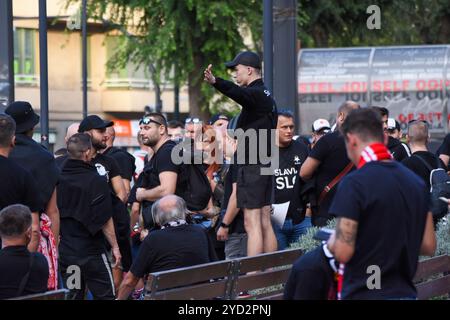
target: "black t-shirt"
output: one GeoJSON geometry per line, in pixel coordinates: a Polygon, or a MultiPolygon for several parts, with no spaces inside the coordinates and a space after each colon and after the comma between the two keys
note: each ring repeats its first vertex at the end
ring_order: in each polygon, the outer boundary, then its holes
{"type": "Polygon", "coordinates": [[[294,263],[289,277],[286,283],[284,294],[284,300],[327,300],[330,289],[334,284],[334,271],[330,265],[330,260],[326,257],[322,246],[318,246],[318,247],[302,256],[294,263]]]}
{"type": "MultiPolygon", "coordinates": [[[[17,297],[20,284],[22,280],[30,269],[30,253],[25,246],[9,246],[0,250],[0,300],[17,297]]],[[[33,253],[34,256],[31,271],[28,280],[22,293],[21,296],[32,294],[42,293],[47,291],[47,285],[49,273],[48,263],[45,257],[40,253],[33,253]]]]}
{"type": "Polygon", "coordinates": [[[287,148],[279,148],[279,167],[274,171],[275,181],[275,199],[274,203],[278,204],[287,202],[291,200],[293,195],[292,192],[294,188],[295,181],[298,175],[301,165],[305,160],[308,155],[308,151],[306,145],[298,140],[294,140],[287,148]]]}
{"type": "Polygon", "coordinates": [[[32,212],[39,212],[41,204],[38,196],[39,192],[38,188],[31,174],[24,168],[16,164],[13,160],[0,156],[0,176],[2,180],[0,184],[0,210],[12,204],[22,204],[28,206],[32,212]]]}
{"type": "Polygon", "coordinates": [[[420,177],[426,184],[428,191],[431,187],[430,182],[430,172],[428,168],[423,164],[421,160],[416,157],[421,158],[433,168],[441,168],[445,168],[445,165],[437,156],[430,152],[426,151],[418,151],[414,152],[412,156],[407,158],[402,161],[403,166],[404,165],[420,177]]]}
{"type": "Polygon", "coordinates": [[[89,255],[96,255],[104,253],[105,243],[105,238],[102,231],[104,224],[112,217],[113,211],[111,198],[109,188],[104,178],[100,177],[93,166],[80,160],[76,160],[68,159],[62,171],[60,182],[57,188],[57,201],[61,219],[60,228],[61,241],[59,248],[60,253],[70,256],[89,255]]]}
{"type": "Polygon", "coordinates": [[[135,158],[125,150],[114,147],[110,147],[103,154],[115,159],[118,165],[120,172],[120,176],[124,179],[131,181],[133,177],[136,168],[135,163],[135,158]]]}
{"type": "Polygon", "coordinates": [[[407,168],[395,161],[383,162],[375,161],[367,164],[343,178],[330,208],[330,213],[340,217],[344,217],[358,222],[354,255],[345,266],[342,297],[346,299],[392,299],[406,297],[415,297],[416,291],[413,280],[415,274],[427,216],[429,199],[429,193],[426,189],[424,182],[407,168]],[[370,266],[378,266],[381,271],[381,289],[369,290],[367,286],[367,280],[374,273],[366,272],[370,266]]]}
{"type": "MultiPolygon", "coordinates": [[[[232,187],[233,183],[237,183],[237,179],[238,165],[236,164],[230,164],[228,172],[225,179],[224,194],[224,199],[222,203],[221,212],[221,222],[224,215],[225,215],[229,200],[231,196],[232,192],[232,187]]],[[[244,220],[244,215],[243,210],[239,210],[239,211],[230,225],[229,234],[240,233],[245,233],[244,220]]]]}
{"type": "MultiPolygon", "coordinates": [[[[262,79],[255,80],[245,87],[241,87],[229,81],[216,77],[215,88],[228,97],[232,99],[242,106],[242,110],[239,116],[236,129],[241,129],[245,131],[249,129],[256,129],[257,141],[254,145],[249,139],[238,139],[238,144],[245,143],[245,154],[242,155],[242,161],[245,160],[247,165],[252,158],[251,152],[255,152],[257,156],[256,159],[257,163],[260,163],[261,159],[266,154],[260,154],[259,150],[261,135],[259,130],[268,130],[276,128],[277,118],[274,111],[276,110],[275,103],[270,92],[264,84],[262,79]]],[[[270,134],[265,137],[268,153],[271,149],[270,134]]],[[[239,154],[239,159],[241,158],[241,154],[239,154]]]]}
{"type": "Polygon", "coordinates": [[[105,178],[108,183],[112,193],[115,194],[112,184],[111,179],[117,176],[120,176],[120,170],[118,165],[115,159],[107,155],[101,154],[97,154],[92,160],[91,162],[95,167],[97,169],[97,173],[101,176],[105,178]]]}
{"type": "Polygon", "coordinates": [[[396,161],[402,161],[410,156],[410,151],[408,146],[397,139],[390,136],[388,138],[388,143],[387,147],[393,156],[396,161]]]}
{"type": "MultiPolygon", "coordinates": [[[[316,183],[316,195],[318,198],[324,189],[350,162],[347,155],[344,138],[338,130],[325,135],[319,140],[311,151],[309,156],[321,162],[315,173],[316,183]]],[[[328,218],[329,216],[328,211],[339,184],[334,186],[324,199],[320,205],[319,216],[328,218]]]]}
{"type": "Polygon", "coordinates": [[[438,155],[442,154],[445,155],[450,156],[450,133],[446,135],[441,145],[438,150],[438,155]]]}
{"type": "Polygon", "coordinates": [[[168,227],[164,229],[151,231],[142,243],[135,261],[133,263],[130,270],[135,276],[141,278],[146,274],[161,271],[184,267],[211,262],[216,260],[214,248],[206,232],[199,225],[186,225],[188,224],[174,227],[168,227]]]}

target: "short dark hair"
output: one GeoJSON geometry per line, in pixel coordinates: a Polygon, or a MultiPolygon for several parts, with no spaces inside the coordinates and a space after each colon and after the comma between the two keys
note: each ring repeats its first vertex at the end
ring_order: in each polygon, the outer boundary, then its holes
{"type": "Polygon", "coordinates": [[[142,118],[147,118],[151,117],[153,118],[162,125],[166,127],[166,130],[168,126],[167,121],[164,115],[158,112],[151,112],[153,113],[148,113],[142,118]]]}
{"type": "Polygon", "coordinates": [[[380,115],[380,119],[381,118],[385,116],[389,117],[389,110],[387,108],[383,107],[376,106],[372,106],[369,108],[376,112],[380,115]]]}
{"type": "Polygon", "coordinates": [[[1,147],[5,148],[10,146],[13,136],[14,138],[16,128],[16,124],[14,119],[10,116],[6,114],[0,114],[0,147],[1,147]]]}
{"type": "Polygon", "coordinates": [[[30,209],[26,206],[21,204],[14,204],[3,208],[0,212],[0,237],[15,237],[20,236],[27,231],[27,230],[31,225],[32,220],[31,217],[31,213],[30,209]]]}
{"type": "Polygon", "coordinates": [[[177,120],[171,120],[169,121],[168,122],[168,128],[184,128],[184,124],[181,122],[177,120]]]}
{"type": "Polygon", "coordinates": [[[280,109],[277,111],[277,115],[279,116],[288,117],[286,118],[291,118],[293,119],[294,117],[293,112],[291,110],[285,109],[280,109]]]}
{"type": "Polygon", "coordinates": [[[366,142],[375,141],[383,143],[384,139],[383,125],[381,119],[381,115],[369,108],[363,109],[357,109],[350,112],[347,116],[345,120],[340,129],[346,139],[347,139],[347,133],[352,133],[358,135],[360,139],[366,142]]]}
{"type": "Polygon", "coordinates": [[[92,143],[90,135],[86,133],[77,133],[72,136],[69,139],[67,143],[67,151],[71,159],[75,159],[80,160],[82,159],[83,153],[92,148],[92,143]]]}

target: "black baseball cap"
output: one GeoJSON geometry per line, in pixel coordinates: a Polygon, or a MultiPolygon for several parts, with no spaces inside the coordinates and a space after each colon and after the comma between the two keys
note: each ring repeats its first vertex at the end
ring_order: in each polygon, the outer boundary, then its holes
{"type": "Polygon", "coordinates": [[[250,51],[243,51],[245,52],[240,52],[233,60],[225,63],[226,68],[233,68],[237,65],[239,64],[256,68],[257,69],[261,69],[261,60],[258,54],[255,53],[250,51]]]}
{"type": "Polygon", "coordinates": [[[115,122],[111,121],[106,121],[100,118],[99,116],[95,115],[90,115],[88,116],[82,120],[79,126],[78,132],[82,133],[88,131],[92,129],[102,129],[113,126],[115,122]]]}

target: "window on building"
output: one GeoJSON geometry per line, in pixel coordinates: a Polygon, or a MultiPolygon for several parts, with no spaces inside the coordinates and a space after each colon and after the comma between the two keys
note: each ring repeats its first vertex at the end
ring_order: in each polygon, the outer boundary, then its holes
{"type": "Polygon", "coordinates": [[[14,31],[14,63],[15,83],[18,85],[38,85],[39,81],[37,74],[36,76],[35,49],[35,36],[36,32],[34,29],[16,28],[14,31]]]}

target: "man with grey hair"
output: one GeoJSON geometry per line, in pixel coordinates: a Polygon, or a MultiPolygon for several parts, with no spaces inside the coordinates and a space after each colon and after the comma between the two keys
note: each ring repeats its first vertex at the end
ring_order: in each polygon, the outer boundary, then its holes
{"type": "Polygon", "coordinates": [[[0,250],[0,299],[8,299],[23,295],[34,294],[47,291],[47,282],[49,274],[49,268],[46,258],[40,253],[31,253],[27,250],[27,246],[31,238],[31,212],[29,208],[20,204],[15,204],[7,207],[0,211],[0,236],[2,239],[2,250],[0,250]]]}
{"type": "Polygon", "coordinates": [[[127,299],[139,280],[149,273],[184,267],[211,262],[217,260],[212,242],[204,229],[200,226],[187,224],[185,220],[187,211],[185,202],[182,198],[175,195],[167,195],[156,201],[152,207],[152,214],[154,222],[160,227],[160,230],[154,230],[145,238],[140,248],[137,256],[131,267],[130,271],[126,276],[119,289],[118,299],[122,300],[127,299]]]}

